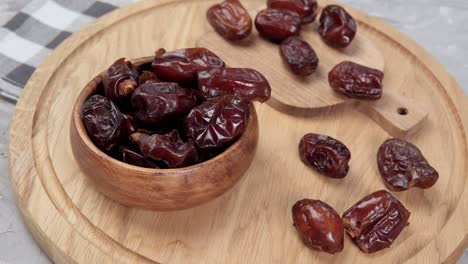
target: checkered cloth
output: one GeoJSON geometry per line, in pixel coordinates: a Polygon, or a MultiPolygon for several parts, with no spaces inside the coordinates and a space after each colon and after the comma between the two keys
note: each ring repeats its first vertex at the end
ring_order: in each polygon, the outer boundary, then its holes
{"type": "Polygon", "coordinates": [[[34,71],[53,49],[73,33],[77,31],[86,24],[124,4],[131,2],[131,0],[103,0],[99,1],[89,0],[32,0],[19,12],[15,15],[4,25],[0,29],[0,97],[15,102],[26,83],[34,71]]]}

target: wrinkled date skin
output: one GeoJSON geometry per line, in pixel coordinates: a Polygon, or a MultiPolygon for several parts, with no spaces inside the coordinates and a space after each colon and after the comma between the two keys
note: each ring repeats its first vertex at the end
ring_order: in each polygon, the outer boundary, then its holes
{"type": "Polygon", "coordinates": [[[342,7],[334,5],[329,5],[323,9],[320,18],[320,25],[318,31],[325,43],[330,46],[334,48],[345,48],[350,45],[354,38],[356,34],[357,30],[357,25],[355,21],[350,14],[345,11],[342,7]]]}
{"type": "Polygon", "coordinates": [[[380,99],[382,95],[382,82],[384,77],[384,73],[376,69],[369,68],[349,61],[345,61],[334,67],[329,73],[328,77],[330,86],[337,92],[344,95],[352,98],[372,100],[380,99]]]}
{"type": "Polygon", "coordinates": [[[342,219],[336,211],[332,207],[325,203],[318,200],[305,199],[296,202],[292,208],[292,216],[295,227],[305,244],[309,247],[315,250],[322,251],[332,254],[335,254],[342,251],[344,247],[344,232],[342,219]]]}
{"type": "Polygon", "coordinates": [[[311,74],[315,72],[318,66],[319,59],[316,53],[312,47],[305,41],[301,38],[297,36],[293,36],[288,38],[281,43],[280,48],[280,52],[283,59],[289,66],[290,69],[296,74],[302,76],[306,76],[311,74]]]}
{"type": "Polygon", "coordinates": [[[329,177],[336,178],[344,178],[347,174],[349,170],[349,163],[351,156],[349,149],[341,142],[329,136],[310,133],[305,135],[300,142],[299,147],[299,153],[304,163],[312,167],[321,173],[329,177]]]}
{"type": "Polygon", "coordinates": [[[219,34],[226,39],[234,41],[243,39],[249,36],[252,30],[252,20],[248,12],[242,5],[239,0],[224,0],[223,2],[215,5],[209,8],[207,12],[207,17],[209,22],[218,34],[219,34]]]}
{"type": "Polygon", "coordinates": [[[130,136],[132,140],[139,148],[144,157],[154,160],[162,162],[170,168],[178,168],[192,165],[198,161],[198,155],[197,150],[193,141],[189,139],[188,142],[184,142],[179,136],[177,130],[175,130],[163,135],[156,134],[152,135],[141,133],[135,133],[130,136]]]}
{"type": "Polygon", "coordinates": [[[136,87],[138,83],[139,76],[138,72],[132,63],[128,61],[125,61],[125,58],[121,58],[112,64],[104,74],[103,79],[104,92],[106,97],[118,105],[122,104],[125,100],[130,97],[136,87]]]}
{"type": "Polygon", "coordinates": [[[122,130],[122,124],[124,120],[124,116],[114,104],[114,103],[105,97],[100,95],[93,95],[83,104],[81,111],[81,115],[85,126],[89,136],[96,146],[102,150],[107,152],[120,143],[125,135],[122,130]]]}
{"type": "Polygon", "coordinates": [[[141,167],[150,168],[159,168],[159,166],[154,162],[145,158],[144,156],[126,147],[120,146],[117,150],[117,159],[118,159],[125,163],[141,167]]]}
{"type": "Polygon", "coordinates": [[[196,106],[198,99],[198,97],[195,90],[180,87],[178,84],[174,83],[161,82],[157,83],[152,82],[148,82],[139,86],[134,92],[131,98],[131,103],[136,111],[135,116],[138,121],[147,126],[157,126],[176,118],[180,117],[188,113],[192,108],[196,106]]]}
{"type": "Polygon", "coordinates": [[[275,9],[283,9],[292,11],[298,13],[302,20],[303,25],[304,24],[313,22],[316,18],[318,5],[316,0],[268,0],[266,5],[270,8],[275,9]]]}
{"type": "Polygon", "coordinates": [[[245,130],[247,125],[249,114],[249,103],[239,98],[229,95],[225,95],[218,97],[209,99],[200,105],[192,109],[186,119],[186,130],[188,137],[193,139],[200,150],[210,150],[223,147],[235,141],[245,130]]]}
{"type": "Polygon", "coordinates": [[[157,51],[152,64],[153,71],[160,80],[171,82],[175,82],[181,84],[191,84],[196,83],[197,76],[197,72],[201,70],[207,70],[213,68],[225,67],[225,63],[215,54],[207,49],[203,48],[186,48],[188,49],[183,49],[167,52],[161,49],[157,51]]]}
{"type": "MultiPolygon", "coordinates": [[[[252,69],[225,68],[224,62],[212,52],[204,48],[189,48],[168,52],[163,49],[156,51],[154,60],[134,65],[123,58],[116,61],[102,75],[102,82],[96,84],[96,93],[85,101],[80,110],[81,118],[89,137],[98,148],[113,158],[135,166],[164,169],[185,167],[210,159],[224,151],[243,134],[246,128],[249,116],[249,105],[251,101],[267,101],[272,91],[268,82],[262,74],[252,69]],[[197,82],[200,73],[200,83],[197,82]]],[[[243,8],[237,0],[226,0],[220,7],[238,12],[237,8],[243,8]]]]}
{"type": "Polygon", "coordinates": [[[271,88],[269,83],[265,77],[259,72],[255,70],[246,68],[218,68],[207,71],[202,71],[198,72],[198,88],[204,98],[207,99],[227,94],[231,94],[248,101],[258,101],[263,102],[269,99],[271,94],[271,88]]]}
{"type": "Polygon", "coordinates": [[[417,187],[425,189],[431,187],[437,182],[439,175],[437,171],[431,166],[418,148],[414,145],[404,140],[393,138],[385,141],[380,147],[378,151],[377,158],[378,168],[385,183],[388,188],[393,191],[402,191],[407,190],[412,187],[417,187]]]}
{"type": "Polygon", "coordinates": [[[261,36],[273,42],[278,43],[291,36],[299,35],[301,28],[301,19],[297,13],[288,10],[272,9],[266,9],[259,12],[256,17],[255,21],[255,25],[257,29],[261,36]]]}
{"type": "Polygon", "coordinates": [[[342,217],[346,231],[356,244],[363,252],[368,254],[376,252],[391,246],[394,241],[408,224],[410,213],[400,202],[387,191],[382,190],[371,194],[360,200],[344,213],[342,217]]]}

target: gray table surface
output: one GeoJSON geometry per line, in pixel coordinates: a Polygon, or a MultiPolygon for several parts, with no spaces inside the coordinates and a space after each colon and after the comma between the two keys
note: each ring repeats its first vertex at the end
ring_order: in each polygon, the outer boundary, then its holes
{"type": "MultiPolygon", "coordinates": [[[[461,85],[466,93],[468,93],[468,46],[468,1],[464,0],[342,0],[340,1],[367,12],[371,15],[379,17],[410,36],[442,62],[461,85]]],[[[24,264],[37,263],[50,263],[49,259],[39,248],[30,235],[16,207],[8,173],[8,128],[11,117],[14,111],[14,105],[0,100],[0,245],[0,263],[24,264]]],[[[26,4],[29,0],[0,0],[0,25],[5,22],[26,4]]],[[[468,251],[459,263],[468,264],[468,251]]]]}

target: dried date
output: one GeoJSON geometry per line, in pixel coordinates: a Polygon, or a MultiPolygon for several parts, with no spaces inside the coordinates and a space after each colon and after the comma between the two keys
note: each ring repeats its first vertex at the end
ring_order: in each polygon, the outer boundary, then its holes
{"type": "Polygon", "coordinates": [[[198,160],[198,154],[194,142],[190,138],[186,143],[181,139],[176,129],[166,134],[162,135],[155,134],[151,135],[140,133],[135,133],[130,136],[132,140],[139,148],[144,157],[164,163],[170,168],[177,168],[189,166],[196,163],[198,160]]]}
{"type": "Polygon", "coordinates": [[[280,46],[280,52],[283,59],[289,66],[290,69],[296,74],[302,76],[306,76],[314,73],[318,66],[319,59],[316,53],[312,47],[305,41],[301,38],[297,36],[292,36],[283,41],[280,46]]]}
{"type": "Polygon", "coordinates": [[[342,219],[336,211],[332,207],[325,203],[318,200],[305,199],[296,202],[292,208],[292,214],[294,225],[305,244],[312,249],[329,253],[334,254],[342,251],[344,247],[344,232],[342,219]]]}
{"type": "Polygon", "coordinates": [[[225,95],[209,99],[200,105],[192,109],[186,119],[186,130],[188,137],[193,139],[200,150],[207,151],[221,148],[235,141],[245,131],[249,115],[249,103],[232,95],[225,95]]]}
{"type": "Polygon", "coordinates": [[[393,138],[385,141],[379,148],[377,156],[378,167],[381,175],[387,187],[394,191],[402,191],[407,190],[412,187],[416,187],[425,189],[431,187],[437,182],[439,175],[437,171],[431,166],[418,148],[414,145],[404,140],[393,138]]]}
{"type": "Polygon", "coordinates": [[[142,155],[134,151],[129,148],[121,146],[117,149],[117,154],[113,156],[125,163],[141,167],[148,168],[159,168],[158,164],[148,159],[147,159],[142,155]]]}
{"type": "Polygon", "coordinates": [[[121,58],[112,64],[104,74],[103,79],[104,93],[106,97],[118,105],[122,104],[124,101],[130,97],[137,85],[138,80],[139,76],[138,72],[134,66],[130,61],[126,61],[125,58],[121,58]]]}
{"type": "Polygon", "coordinates": [[[369,254],[379,251],[390,246],[408,224],[410,213],[396,198],[386,191],[378,191],[365,197],[359,201],[344,213],[342,217],[345,229],[348,234],[362,251],[369,254]]]}
{"type": "Polygon", "coordinates": [[[265,77],[259,72],[253,69],[241,68],[217,68],[211,70],[198,72],[198,88],[204,98],[207,99],[227,94],[231,94],[248,101],[258,101],[263,102],[269,99],[271,94],[271,88],[265,77]]]}
{"type": "Polygon", "coordinates": [[[288,10],[274,9],[266,9],[259,12],[256,17],[255,21],[255,25],[257,29],[261,36],[273,42],[278,43],[291,36],[299,35],[301,28],[301,20],[300,16],[296,13],[288,10]]]}
{"type": "Polygon", "coordinates": [[[135,132],[138,128],[137,122],[136,121],[132,114],[128,113],[124,113],[123,116],[124,118],[122,122],[122,131],[126,134],[124,135],[129,135],[135,132]]]}
{"type": "Polygon", "coordinates": [[[252,28],[252,20],[248,12],[242,5],[239,0],[224,0],[223,2],[215,5],[209,8],[207,12],[207,17],[209,22],[218,34],[219,34],[226,39],[235,41],[243,39],[249,36],[251,32],[252,28]]]}
{"type": "Polygon", "coordinates": [[[270,8],[275,9],[283,9],[292,11],[297,13],[300,15],[303,24],[310,23],[314,21],[316,17],[318,5],[316,0],[268,0],[266,5],[270,8]]]}
{"type": "Polygon", "coordinates": [[[324,8],[321,14],[320,19],[320,25],[318,31],[325,43],[330,46],[334,48],[345,48],[350,45],[354,38],[356,34],[357,30],[357,24],[353,18],[346,10],[339,6],[335,5],[329,5],[324,8]]]}
{"type": "Polygon", "coordinates": [[[380,99],[382,95],[382,82],[384,77],[384,73],[376,69],[374,69],[348,61],[345,61],[334,67],[329,73],[328,77],[330,86],[337,92],[352,98],[374,100],[380,99]]]}
{"type": "Polygon", "coordinates": [[[299,147],[299,153],[304,163],[312,167],[321,173],[329,177],[336,178],[344,178],[347,174],[349,170],[349,163],[351,156],[349,149],[341,142],[328,136],[310,133],[304,136],[300,142],[299,147]]]}
{"type": "Polygon", "coordinates": [[[134,92],[131,98],[131,103],[136,111],[135,116],[138,121],[147,126],[159,126],[162,124],[186,115],[197,104],[198,98],[196,91],[186,88],[181,88],[177,83],[157,82],[146,82],[138,87],[134,92]]]}
{"type": "Polygon", "coordinates": [[[122,124],[124,120],[124,116],[115,105],[112,101],[101,95],[93,95],[83,104],[81,111],[81,115],[85,126],[89,136],[96,146],[102,150],[107,152],[120,143],[125,136],[125,134],[122,130],[122,124]]]}
{"type": "Polygon", "coordinates": [[[213,68],[225,67],[225,63],[215,54],[207,49],[203,48],[188,48],[167,52],[162,49],[158,50],[155,55],[152,65],[153,71],[160,80],[171,82],[175,82],[181,84],[191,84],[196,83],[197,76],[197,72],[201,70],[207,70],[213,68]]]}

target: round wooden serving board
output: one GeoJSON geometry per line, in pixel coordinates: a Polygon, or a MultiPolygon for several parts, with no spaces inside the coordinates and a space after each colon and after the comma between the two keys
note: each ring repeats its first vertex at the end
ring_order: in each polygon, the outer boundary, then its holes
{"type": "MultiPolygon", "coordinates": [[[[255,160],[245,176],[232,190],[213,201],[192,209],[174,212],[158,212],[127,208],[112,201],[99,193],[80,170],[72,153],[69,136],[72,106],[81,89],[96,75],[120,57],[135,58],[151,55],[158,48],[172,49],[195,46],[200,37],[212,30],[205,18],[205,11],[216,1],[184,0],[147,0],[128,6],[103,17],[68,39],[48,57],[31,78],[18,103],[10,133],[10,172],[19,207],[33,235],[52,260],[61,263],[341,263],[384,263],[393,262],[427,263],[456,262],[468,242],[467,133],[467,101],[458,85],[440,64],[409,38],[381,21],[349,8],[350,13],[359,21],[359,33],[367,36],[381,50],[385,60],[385,86],[387,90],[429,105],[428,118],[420,130],[406,139],[416,144],[440,174],[440,179],[433,188],[426,190],[414,189],[394,195],[411,210],[410,224],[401,234],[391,248],[371,255],[363,254],[347,237],[344,251],[334,256],[313,251],[303,245],[292,225],[290,208],[298,200],[304,198],[320,199],[328,203],[341,213],[365,195],[384,188],[376,164],[377,147],[390,135],[370,118],[349,106],[325,111],[309,117],[288,115],[265,104],[256,104],[260,128],[260,139],[255,160]],[[329,179],[306,167],[298,157],[298,141],[307,132],[323,133],[342,140],[352,151],[351,170],[344,180],[329,179]]],[[[253,14],[265,5],[264,0],[243,2],[253,14]]],[[[320,0],[322,6],[332,1],[320,0]]]]}

